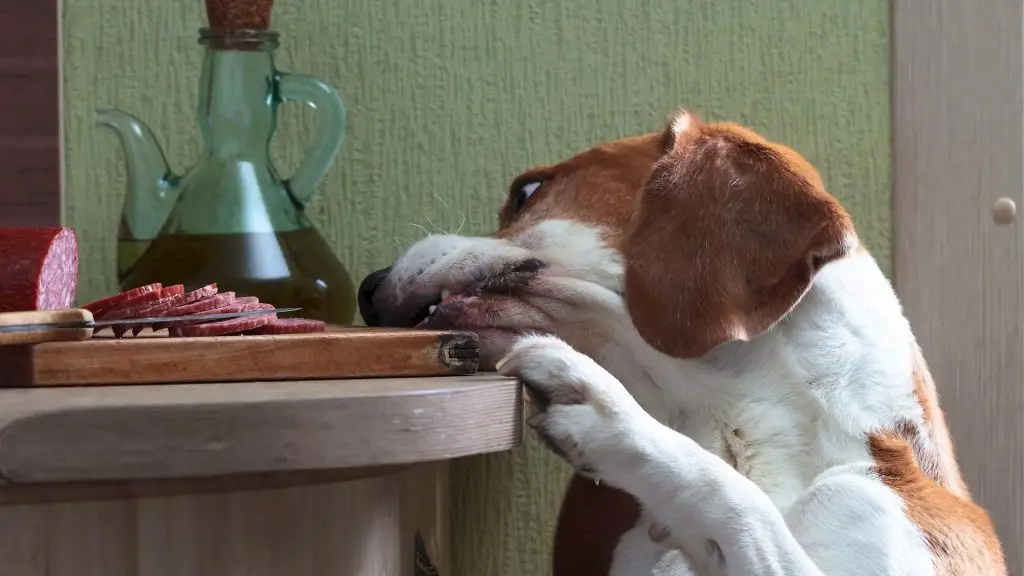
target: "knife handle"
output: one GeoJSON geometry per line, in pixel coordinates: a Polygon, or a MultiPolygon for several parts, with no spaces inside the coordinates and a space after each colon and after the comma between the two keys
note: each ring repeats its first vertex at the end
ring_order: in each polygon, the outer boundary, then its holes
{"type": "Polygon", "coordinates": [[[37,330],[11,332],[3,331],[4,327],[45,324],[84,323],[93,321],[92,313],[85,309],[65,309],[59,310],[11,312],[0,313],[0,345],[21,345],[47,342],[87,340],[93,333],[92,327],[84,328],[41,328],[37,330]]]}

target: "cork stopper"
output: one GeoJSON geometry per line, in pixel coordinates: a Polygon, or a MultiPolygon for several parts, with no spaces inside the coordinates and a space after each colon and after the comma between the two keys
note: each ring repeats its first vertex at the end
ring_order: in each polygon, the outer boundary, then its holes
{"type": "Polygon", "coordinates": [[[209,26],[215,29],[248,29],[265,30],[269,28],[273,0],[205,0],[209,26]]]}

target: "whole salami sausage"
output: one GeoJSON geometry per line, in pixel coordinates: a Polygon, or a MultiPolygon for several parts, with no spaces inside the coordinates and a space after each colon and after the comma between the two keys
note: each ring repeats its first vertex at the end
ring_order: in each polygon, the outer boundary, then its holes
{"type": "Polygon", "coordinates": [[[78,270],[78,248],[76,235],[72,229],[64,227],[27,228],[0,228],[0,311],[55,310],[72,306],[77,288],[78,270]]]}

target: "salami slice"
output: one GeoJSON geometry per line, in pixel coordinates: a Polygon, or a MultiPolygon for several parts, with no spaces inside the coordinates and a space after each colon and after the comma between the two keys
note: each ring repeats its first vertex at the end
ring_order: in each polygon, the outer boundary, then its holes
{"type": "MultiPolygon", "coordinates": [[[[218,294],[218,288],[216,283],[213,283],[187,293],[183,294],[180,301],[175,307],[183,306],[202,301],[213,297],[218,294]]],[[[234,292],[224,293],[225,294],[231,294],[233,298],[234,292]]]]}
{"type": "Polygon", "coordinates": [[[247,333],[257,335],[271,335],[294,334],[323,332],[325,329],[325,322],[319,320],[300,318],[273,318],[265,325],[247,333]]]}
{"type": "Polygon", "coordinates": [[[77,288],[78,270],[78,250],[77,237],[72,229],[64,227],[26,228],[0,228],[0,311],[53,310],[72,306],[77,288]]]}
{"type": "MultiPolygon", "coordinates": [[[[150,317],[159,315],[179,304],[184,295],[174,295],[161,298],[152,302],[141,303],[133,307],[129,307],[121,309],[115,312],[122,318],[126,319],[150,317]]],[[[124,324],[112,326],[112,330],[115,336],[119,338],[129,331],[137,328],[140,333],[142,328],[138,324],[124,324]]],[[[138,336],[138,331],[133,334],[138,336]]],[[[115,319],[110,316],[109,319],[115,319]]]]}
{"type": "Polygon", "coordinates": [[[155,291],[158,298],[163,286],[159,283],[156,283],[139,287],[108,297],[85,304],[81,307],[87,309],[95,315],[100,312],[134,299],[144,294],[155,291]]]}
{"type": "Polygon", "coordinates": [[[236,318],[179,327],[172,332],[172,336],[187,337],[201,337],[218,336],[235,334],[260,328],[270,322],[272,314],[236,318]]]}
{"type": "Polygon", "coordinates": [[[260,304],[258,297],[250,296],[245,296],[243,297],[238,297],[234,300],[236,304],[251,305],[260,304]]]}
{"type": "MultiPolygon", "coordinates": [[[[252,304],[240,303],[237,300],[227,305],[211,309],[201,312],[201,314],[220,314],[246,312],[254,309],[259,304],[252,304]]],[[[179,322],[168,323],[167,328],[174,328],[210,322],[209,320],[198,319],[179,322]]]]}
{"type": "Polygon", "coordinates": [[[183,295],[185,293],[183,284],[174,285],[162,288],[161,293],[161,297],[167,297],[179,295],[183,295]]]}
{"type": "Polygon", "coordinates": [[[126,319],[137,317],[140,309],[160,300],[161,296],[161,290],[157,289],[140,293],[133,297],[123,301],[93,314],[95,320],[109,320],[126,319]]]}
{"type": "MultiPolygon", "coordinates": [[[[208,297],[189,304],[178,306],[167,311],[161,315],[165,317],[186,316],[201,314],[212,313],[216,310],[231,305],[235,299],[235,293],[229,291],[208,297]]],[[[154,331],[172,328],[183,323],[175,322],[168,322],[152,326],[154,331]]]]}
{"type": "MultiPolygon", "coordinates": [[[[170,302],[165,305],[154,304],[151,308],[140,311],[140,317],[144,317],[165,316],[174,315],[169,313],[173,309],[191,304],[214,296],[217,292],[217,284],[213,283],[195,290],[177,296],[173,296],[170,302]]],[[[138,336],[150,324],[143,323],[131,326],[133,336],[138,336]]],[[[117,335],[117,330],[115,330],[115,335],[117,335]]]]}

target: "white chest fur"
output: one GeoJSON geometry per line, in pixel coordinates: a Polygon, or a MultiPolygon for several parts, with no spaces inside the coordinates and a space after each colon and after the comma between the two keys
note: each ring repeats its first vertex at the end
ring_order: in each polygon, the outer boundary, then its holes
{"type": "Polygon", "coordinates": [[[920,408],[912,394],[911,335],[890,286],[869,255],[862,255],[832,264],[822,271],[809,293],[788,318],[752,342],[725,344],[701,360],[681,361],[658,354],[641,341],[626,319],[616,332],[619,338],[602,352],[600,361],[616,375],[648,412],[726,461],[756,484],[784,511],[821,473],[837,465],[869,462],[866,434],[896,420],[919,420],[920,408]]]}

